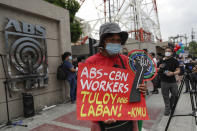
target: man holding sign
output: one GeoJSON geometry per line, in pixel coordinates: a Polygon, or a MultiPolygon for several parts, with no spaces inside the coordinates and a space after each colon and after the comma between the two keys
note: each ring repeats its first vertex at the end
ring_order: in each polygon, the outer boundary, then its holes
{"type": "MultiPolygon", "coordinates": [[[[92,130],[99,130],[104,131],[102,130],[113,131],[137,131],[138,129],[136,121],[132,121],[127,118],[123,121],[118,121],[118,118],[124,118],[124,115],[119,112],[122,108],[122,104],[128,103],[129,99],[123,96],[130,93],[131,89],[131,82],[127,83],[128,81],[132,81],[134,76],[133,76],[124,69],[128,69],[127,57],[123,55],[119,54],[128,37],[128,33],[121,30],[118,24],[114,23],[106,23],[101,26],[99,33],[100,37],[99,48],[99,53],[96,54],[88,58],[85,65],[82,65],[78,73],[78,77],[79,77],[78,81],[80,88],[78,91],[77,105],[80,105],[80,109],[77,107],[78,117],[80,114],[80,119],[83,117],[92,117],[92,121],[97,115],[97,120],[99,115],[101,120],[94,125],[98,128],[92,128],[92,130]],[[103,70],[99,68],[105,68],[106,72],[102,72],[103,70]],[[94,65],[94,67],[88,66],[92,64],[94,65]],[[122,98],[117,96],[121,94],[122,98]],[[105,118],[106,114],[108,116],[106,120],[105,118]],[[111,67],[119,68],[118,70],[111,67]],[[90,90],[94,91],[96,92],[90,92],[90,90]],[[98,92],[104,92],[103,94],[98,92]],[[91,103],[93,105],[87,105],[91,103]],[[108,81],[104,80],[108,79],[108,81]],[[119,104],[117,107],[117,103],[119,104]]],[[[136,115],[133,111],[129,112],[133,118],[137,115],[142,115],[139,117],[148,116],[143,114],[143,109],[140,109],[136,115]]],[[[141,92],[145,95],[147,88],[143,83],[138,86],[140,92],[141,92]]],[[[129,104],[126,106],[130,106],[129,104]]]]}

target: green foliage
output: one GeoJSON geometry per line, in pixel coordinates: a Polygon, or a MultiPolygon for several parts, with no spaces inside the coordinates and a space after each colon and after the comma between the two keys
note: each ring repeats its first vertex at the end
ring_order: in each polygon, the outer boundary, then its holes
{"type": "Polygon", "coordinates": [[[53,4],[63,8],[65,8],[65,0],[44,0],[46,1],[53,4]]]}
{"type": "Polygon", "coordinates": [[[74,22],[74,18],[77,11],[79,10],[80,6],[78,2],[74,0],[66,0],[65,3],[65,7],[68,11],[69,9],[70,16],[71,20],[70,18],[71,23],[74,22]]]}
{"type": "Polygon", "coordinates": [[[71,42],[75,42],[73,43],[77,42],[77,41],[82,33],[82,30],[80,26],[80,22],[79,22],[75,19],[75,15],[77,11],[78,11],[80,7],[79,3],[75,0],[44,0],[46,1],[53,4],[61,7],[65,9],[69,10],[70,19],[70,23],[71,37],[71,42]]]}
{"type": "Polygon", "coordinates": [[[195,41],[193,41],[189,43],[189,54],[193,55],[191,56],[197,57],[197,42],[195,41]]]}
{"type": "Polygon", "coordinates": [[[75,43],[76,42],[77,42],[79,38],[82,33],[82,29],[80,27],[80,23],[76,20],[75,19],[73,23],[71,23],[71,34],[72,38],[71,36],[71,41],[75,43]]]}

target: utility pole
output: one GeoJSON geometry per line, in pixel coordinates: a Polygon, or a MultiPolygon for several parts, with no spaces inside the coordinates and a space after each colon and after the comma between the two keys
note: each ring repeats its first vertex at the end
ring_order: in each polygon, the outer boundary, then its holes
{"type": "Polygon", "coordinates": [[[184,38],[185,40],[186,48],[187,46],[187,40],[188,38],[186,34],[184,35],[182,35],[178,34],[177,36],[173,37],[169,37],[169,40],[174,40],[172,41],[173,43],[174,44],[180,42],[182,42],[184,38]]]}
{"type": "Polygon", "coordinates": [[[188,45],[187,40],[188,38],[186,34],[185,35],[186,48],[186,50],[188,45]]]}
{"type": "Polygon", "coordinates": [[[195,37],[195,33],[192,27],[191,37],[192,43],[194,41],[195,37]]]}
{"type": "Polygon", "coordinates": [[[109,22],[111,22],[111,13],[110,4],[110,0],[109,1],[109,22]]]}

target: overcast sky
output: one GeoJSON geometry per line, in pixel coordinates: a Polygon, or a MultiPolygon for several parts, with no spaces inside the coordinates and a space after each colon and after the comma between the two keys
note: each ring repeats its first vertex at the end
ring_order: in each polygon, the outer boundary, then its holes
{"type": "MultiPolygon", "coordinates": [[[[194,31],[197,32],[197,0],[157,0],[158,9],[159,15],[160,24],[162,36],[164,40],[167,40],[169,36],[175,36],[178,34],[187,34],[187,35],[191,41],[191,31],[193,27],[194,29],[194,31]]],[[[195,38],[196,39],[197,35],[195,38]]]]}
{"type": "MultiPolygon", "coordinates": [[[[189,42],[191,39],[191,33],[192,27],[196,33],[195,41],[196,39],[197,41],[197,0],[157,0],[157,2],[159,17],[161,32],[163,40],[164,41],[168,40],[168,37],[173,36],[177,36],[177,34],[184,35],[186,34],[189,38],[189,42]]],[[[88,0],[86,0],[80,9],[78,14],[76,15],[83,18],[84,19],[89,20],[96,19],[98,18],[95,10],[93,5],[93,0],[88,0]]],[[[95,1],[103,1],[101,0],[94,0],[95,1]]]]}

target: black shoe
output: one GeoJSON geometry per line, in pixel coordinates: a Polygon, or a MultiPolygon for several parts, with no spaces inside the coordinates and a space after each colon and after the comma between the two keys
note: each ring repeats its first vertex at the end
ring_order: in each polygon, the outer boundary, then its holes
{"type": "Polygon", "coordinates": [[[182,92],[185,93],[189,93],[189,91],[184,91],[186,92],[182,92]]]}
{"type": "Polygon", "coordinates": [[[63,103],[64,104],[71,102],[71,100],[70,99],[66,99],[63,103]]]}
{"type": "Polygon", "coordinates": [[[169,116],[171,111],[169,110],[165,110],[164,114],[165,116],[169,116]]]}
{"type": "Polygon", "coordinates": [[[76,102],[75,101],[71,101],[71,104],[75,104],[76,102]]]}
{"type": "Polygon", "coordinates": [[[153,91],[150,93],[155,94],[159,94],[159,91],[153,91]]]}

